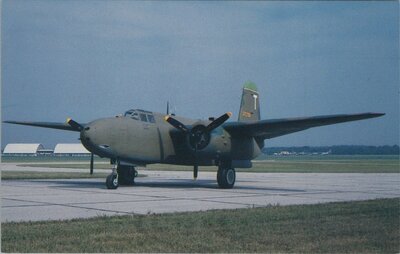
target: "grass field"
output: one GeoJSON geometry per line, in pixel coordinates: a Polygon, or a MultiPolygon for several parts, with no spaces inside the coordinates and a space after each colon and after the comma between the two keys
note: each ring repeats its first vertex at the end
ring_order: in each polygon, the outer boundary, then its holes
{"type": "MultiPolygon", "coordinates": [[[[257,160],[253,161],[253,167],[249,169],[237,169],[238,172],[290,173],[400,173],[399,156],[306,156],[278,157],[271,157],[267,160],[257,160]]],[[[21,166],[38,167],[63,168],[88,168],[90,163],[81,160],[77,161],[65,161],[66,163],[52,161],[44,163],[29,163],[21,164],[21,166]]],[[[182,166],[159,164],[151,164],[145,168],[149,170],[163,170],[192,171],[192,166],[182,166]]],[[[109,169],[110,165],[103,160],[95,164],[95,169],[109,169]]],[[[200,171],[217,171],[217,167],[200,167],[200,171]]]]}
{"type": "Polygon", "coordinates": [[[400,198],[368,201],[311,205],[243,209],[156,215],[139,215],[112,217],[102,217],[90,219],[65,221],[10,223],[2,223],[2,252],[193,252],[263,252],[350,253],[397,253],[400,249],[400,220],[399,222],[400,198]]]}

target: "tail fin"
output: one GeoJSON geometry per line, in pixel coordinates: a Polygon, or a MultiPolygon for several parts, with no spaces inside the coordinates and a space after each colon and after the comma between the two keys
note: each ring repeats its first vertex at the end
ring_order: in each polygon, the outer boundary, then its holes
{"type": "Polygon", "coordinates": [[[261,120],[260,119],[259,97],[259,96],[256,85],[252,82],[246,82],[244,85],[243,90],[240,109],[239,114],[238,121],[244,122],[261,120]]]}

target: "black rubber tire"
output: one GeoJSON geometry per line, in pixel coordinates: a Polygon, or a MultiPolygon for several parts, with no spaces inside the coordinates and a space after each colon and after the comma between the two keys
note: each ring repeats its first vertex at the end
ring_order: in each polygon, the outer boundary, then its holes
{"type": "Polygon", "coordinates": [[[235,169],[233,168],[221,168],[221,166],[218,170],[217,177],[217,181],[220,188],[226,189],[230,189],[234,187],[236,176],[235,169]]]}
{"type": "Polygon", "coordinates": [[[119,184],[124,185],[133,185],[135,180],[135,178],[137,173],[134,167],[130,166],[120,166],[117,170],[119,178],[119,184]]]}
{"type": "Polygon", "coordinates": [[[118,181],[117,176],[116,174],[111,174],[107,176],[106,181],[106,185],[107,189],[117,189],[119,185],[118,181]],[[114,180],[117,179],[117,181],[114,180]]]}

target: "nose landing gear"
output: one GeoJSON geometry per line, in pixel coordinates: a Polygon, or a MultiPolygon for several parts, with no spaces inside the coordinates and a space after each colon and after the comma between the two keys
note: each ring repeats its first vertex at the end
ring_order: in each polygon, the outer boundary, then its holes
{"type": "Polygon", "coordinates": [[[119,185],[133,185],[134,183],[134,178],[138,176],[138,172],[136,171],[134,166],[124,165],[122,165],[118,163],[117,163],[113,165],[112,172],[111,174],[107,176],[106,181],[106,185],[107,189],[114,189],[118,188],[119,185]]]}
{"type": "Polygon", "coordinates": [[[118,174],[111,173],[111,174],[107,176],[106,181],[106,185],[107,189],[117,189],[119,185],[118,178],[118,174]]]}

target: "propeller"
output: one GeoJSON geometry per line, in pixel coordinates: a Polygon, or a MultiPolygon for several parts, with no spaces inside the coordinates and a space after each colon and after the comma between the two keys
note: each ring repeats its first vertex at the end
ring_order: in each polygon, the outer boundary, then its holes
{"type": "Polygon", "coordinates": [[[232,113],[230,112],[228,112],[224,114],[210,123],[206,128],[207,131],[210,132],[221,125],[232,116],[232,113]]]}
{"type": "Polygon", "coordinates": [[[70,118],[67,118],[67,123],[73,128],[78,131],[82,131],[84,127],[80,124],[70,118]]]}
{"type": "Polygon", "coordinates": [[[168,115],[169,116],[165,116],[165,121],[166,121],[174,127],[181,131],[185,133],[189,133],[189,130],[184,124],[168,115]]]}
{"type": "MultiPolygon", "coordinates": [[[[75,121],[70,118],[67,118],[67,123],[73,128],[77,131],[81,132],[84,128],[84,126],[75,121]]],[[[94,155],[95,154],[91,153],[90,164],[90,172],[91,176],[93,174],[94,162],[94,155]]]]}
{"type": "Polygon", "coordinates": [[[194,157],[194,170],[193,172],[195,180],[198,175],[198,151],[206,147],[210,141],[211,137],[210,134],[212,131],[220,126],[233,115],[230,111],[221,116],[216,119],[206,126],[202,125],[197,125],[189,127],[184,125],[184,124],[168,115],[164,119],[170,124],[174,127],[187,135],[188,139],[189,146],[193,149],[194,157]]]}

